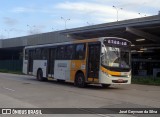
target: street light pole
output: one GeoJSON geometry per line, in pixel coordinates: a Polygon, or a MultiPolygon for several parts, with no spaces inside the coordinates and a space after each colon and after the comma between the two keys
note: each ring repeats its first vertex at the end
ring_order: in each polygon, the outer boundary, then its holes
{"type": "Polygon", "coordinates": [[[86,22],[89,26],[94,25],[93,23],[86,22]]]}
{"type": "Polygon", "coordinates": [[[62,17],[61,16],[62,21],[63,19],[65,23],[65,28],[66,30],[66,25],[67,21],[71,20],[70,19],[66,19],[62,17]]]}
{"type": "Polygon", "coordinates": [[[141,16],[140,17],[146,17],[148,15],[144,15],[144,16],[140,13],[137,13],[141,16]]]}
{"type": "Polygon", "coordinates": [[[33,30],[34,32],[33,28],[35,28],[35,25],[31,26],[27,24],[27,27],[29,27],[29,30],[30,34],[33,34],[33,30]]]}
{"type": "Polygon", "coordinates": [[[119,10],[122,10],[122,8],[119,9],[115,6],[112,7],[115,8],[117,12],[117,22],[119,18],[118,15],[119,10]]]}
{"type": "Polygon", "coordinates": [[[137,13],[141,16],[139,17],[142,17],[141,13],[137,13]]]}

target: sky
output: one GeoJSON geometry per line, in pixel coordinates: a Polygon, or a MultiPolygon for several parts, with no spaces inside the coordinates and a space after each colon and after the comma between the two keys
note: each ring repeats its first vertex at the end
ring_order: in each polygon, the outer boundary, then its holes
{"type": "Polygon", "coordinates": [[[0,39],[5,39],[24,36],[29,35],[49,32],[80,27],[99,24],[125,20],[129,19],[145,17],[155,15],[157,15],[160,10],[160,0],[0,0],[0,39]],[[117,17],[118,14],[118,19],[117,17]]]}

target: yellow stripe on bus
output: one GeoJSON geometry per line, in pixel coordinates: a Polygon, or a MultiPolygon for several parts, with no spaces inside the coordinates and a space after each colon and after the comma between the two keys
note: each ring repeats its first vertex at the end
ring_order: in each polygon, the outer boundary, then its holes
{"type": "Polygon", "coordinates": [[[86,67],[86,61],[84,60],[71,60],[70,67],[70,80],[73,81],[75,80],[75,77],[78,70],[79,72],[79,70],[83,72],[83,73],[86,78],[86,68],[82,68],[82,66],[86,67]]]}
{"type": "Polygon", "coordinates": [[[92,42],[96,42],[100,40],[96,38],[94,38],[92,39],[80,40],[73,41],[73,43],[85,43],[92,42]]]}
{"type": "Polygon", "coordinates": [[[119,72],[111,71],[101,66],[101,71],[111,75],[120,76],[122,74],[119,72]]]}

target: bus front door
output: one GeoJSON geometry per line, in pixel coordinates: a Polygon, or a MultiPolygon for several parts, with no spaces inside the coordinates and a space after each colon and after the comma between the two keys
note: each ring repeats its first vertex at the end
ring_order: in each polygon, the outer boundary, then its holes
{"type": "Polygon", "coordinates": [[[95,78],[98,79],[99,74],[99,70],[100,58],[100,43],[89,43],[88,48],[88,67],[87,71],[88,69],[87,74],[88,78],[93,78],[93,83],[95,78]]]}

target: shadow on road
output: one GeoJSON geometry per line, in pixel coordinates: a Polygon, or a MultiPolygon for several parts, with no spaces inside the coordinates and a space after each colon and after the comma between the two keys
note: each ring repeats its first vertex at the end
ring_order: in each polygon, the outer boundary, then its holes
{"type": "MultiPolygon", "coordinates": [[[[114,89],[118,90],[116,89],[121,89],[121,88],[114,86],[110,85],[112,86],[106,88],[101,86],[100,84],[89,84],[84,88],[80,88],[82,89],[97,90],[116,90],[114,89]]],[[[63,81],[52,80],[48,80],[48,81],[41,82],[39,83],[43,83],[47,84],[45,83],[53,85],[55,84],[56,85],[66,86],[72,88],[77,88],[74,84],[74,83],[67,82],[63,81]]],[[[29,78],[28,80],[36,82],[40,82],[36,80],[37,79],[29,78]]],[[[26,84],[28,83],[23,83],[26,84]]]]}

